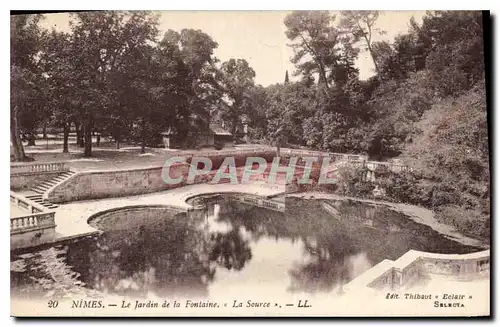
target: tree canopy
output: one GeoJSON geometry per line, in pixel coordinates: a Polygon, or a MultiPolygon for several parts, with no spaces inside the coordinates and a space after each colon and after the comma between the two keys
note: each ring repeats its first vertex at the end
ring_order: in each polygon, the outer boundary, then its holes
{"type": "Polygon", "coordinates": [[[11,139],[15,161],[27,160],[21,139],[34,143],[37,129],[48,124],[63,129],[64,138],[63,151],[68,151],[68,131],[74,127],[86,157],[92,155],[92,133],[96,132],[114,139],[118,146],[120,141],[136,142],[143,148],[156,145],[161,132],[170,131],[187,144],[193,135],[208,127],[214,119],[221,120],[236,134],[243,116],[249,121],[249,137],[252,142],[295,147],[299,146],[335,152],[368,154],[373,159],[412,158],[408,163],[414,167],[412,182],[423,202],[437,208],[443,219],[454,216],[475,217],[456,223],[461,225],[481,223],[478,229],[485,230],[489,209],[489,154],[488,150],[483,32],[483,14],[475,11],[431,11],[424,16],[421,23],[412,18],[408,23],[408,32],[397,35],[393,40],[375,41],[374,36],[386,34],[376,24],[383,13],[375,11],[343,11],[336,15],[326,11],[294,11],[284,18],[285,35],[294,54],[290,61],[296,66],[294,72],[284,71],[279,83],[263,87],[255,83],[256,73],[247,60],[235,57],[222,62],[214,55],[219,43],[203,31],[194,29],[169,30],[160,36],[158,16],[150,12],[103,11],[71,14],[70,33],[43,30],[39,26],[42,15],[11,16],[11,139]],[[356,62],[361,53],[367,53],[374,62],[375,74],[367,80],[361,80],[356,62]]]}

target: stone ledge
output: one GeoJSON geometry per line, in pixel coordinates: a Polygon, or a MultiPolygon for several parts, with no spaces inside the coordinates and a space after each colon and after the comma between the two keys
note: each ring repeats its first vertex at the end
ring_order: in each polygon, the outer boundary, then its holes
{"type": "Polygon", "coordinates": [[[387,259],[374,266],[347,284],[345,289],[350,289],[364,287],[373,288],[394,287],[398,288],[405,285],[410,284],[423,275],[433,275],[433,274],[452,277],[458,280],[463,276],[468,278],[475,277],[480,278],[484,276],[481,271],[476,269],[477,265],[480,261],[488,261],[488,265],[487,272],[489,273],[490,250],[486,250],[467,254],[442,254],[411,250],[398,259],[393,261],[387,259]],[[456,272],[452,271],[440,272],[429,271],[425,264],[432,260],[449,265],[456,265],[460,269],[456,272]]]}

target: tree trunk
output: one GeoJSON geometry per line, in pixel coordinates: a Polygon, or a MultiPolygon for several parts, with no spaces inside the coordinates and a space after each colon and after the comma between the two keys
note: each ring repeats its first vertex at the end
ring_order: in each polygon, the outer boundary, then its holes
{"type": "Polygon", "coordinates": [[[83,124],[81,124],[75,123],[76,132],[77,144],[77,145],[82,148],[84,147],[83,130],[82,132],[83,126],[83,124]]]}
{"type": "Polygon", "coordinates": [[[69,133],[70,127],[69,129],[69,124],[65,123],[64,122],[63,129],[63,153],[68,153],[69,151],[68,145],[69,133]]]}
{"type": "Polygon", "coordinates": [[[139,153],[144,154],[145,152],[145,138],[146,130],[145,132],[146,125],[144,117],[143,116],[141,123],[142,127],[141,136],[141,152],[139,153]]]}
{"type": "Polygon", "coordinates": [[[92,118],[90,114],[87,114],[87,116],[83,130],[84,138],[84,157],[91,157],[92,155],[92,118]]]}
{"type": "Polygon", "coordinates": [[[14,106],[12,115],[11,120],[11,139],[12,145],[14,152],[14,160],[17,161],[22,161],[26,160],[26,158],[23,145],[21,140],[19,127],[19,123],[18,110],[17,106],[14,106]]]}
{"type": "Polygon", "coordinates": [[[42,133],[43,135],[43,139],[47,139],[47,127],[45,122],[43,125],[42,133]]]}
{"type": "Polygon", "coordinates": [[[377,74],[381,74],[380,73],[378,65],[375,54],[373,51],[370,40],[365,36],[365,40],[367,44],[368,52],[369,52],[371,57],[374,64],[375,70],[377,74]]]}
{"type": "Polygon", "coordinates": [[[278,144],[276,145],[277,149],[277,153],[276,155],[279,159],[280,155],[280,147],[281,149],[280,144],[278,144]]]}
{"type": "Polygon", "coordinates": [[[117,136],[117,138],[115,138],[116,149],[120,149],[120,140],[117,136]]]}
{"type": "Polygon", "coordinates": [[[35,138],[35,133],[34,131],[30,131],[28,135],[28,141],[27,146],[33,146],[37,145],[35,143],[36,136],[35,138]]]}
{"type": "Polygon", "coordinates": [[[80,143],[79,144],[81,133],[79,124],[75,122],[74,125],[75,125],[76,139],[76,145],[78,145],[79,147],[80,143]]]}

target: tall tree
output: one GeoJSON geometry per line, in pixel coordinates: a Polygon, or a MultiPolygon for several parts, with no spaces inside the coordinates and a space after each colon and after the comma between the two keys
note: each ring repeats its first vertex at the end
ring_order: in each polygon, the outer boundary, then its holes
{"type": "Polygon", "coordinates": [[[33,120],[40,115],[39,111],[42,107],[40,101],[41,90],[39,89],[41,73],[38,64],[38,55],[40,48],[42,33],[37,23],[42,19],[42,15],[19,15],[17,16],[11,16],[10,26],[11,38],[11,101],[11,141],[13,149],[15,161],[22,161],[27,160],[21,138],[22,121],[26,121],[30,122],[29,133],[33,135],[36,124],[33,120]]]}
{"type": "Polygon", "coordinates": [[[342,16],[340,25],[343,30],[352,34],[356,40],[363,39],[366,47],[372,58],[377,74],[379,73],[379,69],[376,55],[372,47],[373,37],[375,33],[382,34],[386,32],[376,28],[376,22],[379,16],[379,11],[342,11],[342,16]]]}
{"type": "Polygon", "coordinates": [[[288,44],[294,51],[294,56],[291,60],[296,66],[296,75],[302,75],[307,78],[314,74],[318,74],[321,89],[325,91],[329,89],[330,85],[328,76],[331,72],[331,68],[338,58],[338,49],[336,46],[339,41],[339,31],[331,25],[336,18],[327,11],[295,11],[285,17],[284,23],[287,28],[285,33],[288,39],[294,43],[288,44]]]}
{"type": "Polygon", "coordinates": [[[47,86],[47,91],[48,99],[47,104],[52,110],[52,119],[56,126],[63,128],[63,153],[69,152],[68,141],[71,122],[77,118],[78,94],[75,90],[78,82],[74,77],[75,68],[73,61],[76,55],[71,41],[71,37],[68,33],[53,31],[45,37],[43,50],[41,56],[41,64],[45,73],[45,78],[44,82],[47,86]]]}
{"type": "Polygon", "coordinates": [[[266,88],[267,94],[266,109],[266,117],[268,124],[268,139],[277,147],[278,157],[280,148],[288,143],[297,144],[304,144],[305,134],[302,126],[305,120],[313,115],[316,110],[315,97],[316,94],[314,89],[305,88],[303,84],[299,83],[291,83],[286,85],[280,84],[272,85],[266,88]]]}
{"type": "Polygon", "coordinates": [[[112,74],[117,71],[124,60],[128,56],[132,56],[134,51],[140,51],[150,42],[154,42],[158,32],[157,28],[158,18],[146,12],[135,11],[131,12],[106,11],[107,12],[78,13],[72,15],[71,28],[75,44],[79,55],[74,61],[78,68],[76,73],[80,82],[78,88],[82,100],[80,104],[80,118],[83,124],[85,146],[83,156],[88,157],[92,155],[92,132],[94,128],[95,122],[99,120],[99,115],[105,112],[112,104],[109,88],[113,86],[108,83],[112,74]]]}
{"type": "Polygon", "coordinates": [[[249,111],[251,106],[251,91],[254,86],[255,71],[253,70],[245,59],[230,59],[222,64],[221,68],[222,80],[222,87],[227,98],[222,107],[221,118],[229,124],[232,133],[235,135],[240,124],[242,115],[249,111]]]}
{"type": "Polygon", "coordinates": [[[211,113],[218,105],[222,96],[220,86],[220,74],[216,66],[219,60],[215,57],[214,51],[219,45],[209,35],[200,30],[190,29],[184,29],[179,32],[168,30],[159,45],[175,60],[171,63],[178,66],[178,73],[182,75],[184,82],[181,83],[188,88],[184,91],[187,102],[182,106],[178,107],[176,122],[171,128],[176,132],[178,137],[183,140],[189,139],[189,133],[194,133],[198,131],[208,129],[211,113]]]}

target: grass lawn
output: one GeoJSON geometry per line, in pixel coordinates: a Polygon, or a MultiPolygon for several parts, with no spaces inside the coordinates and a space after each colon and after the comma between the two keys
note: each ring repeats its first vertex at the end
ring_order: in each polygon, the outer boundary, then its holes
{"type": "MultiPolygon", "coordinates": [[[[184,151],[160,148],[146,148],[146,154],[140,154],[140,146],[124,143],[120,144],[120,149],[116,149],[115,143],[102,138],[99,147],[96,147],[95,136],[92,151],[92,158],[83,158],[83,149],[77,146],[74,138],[70,138],[69,143],[69,153],[62,153],[62,139],[37,140],[35,146],[25,146],[25,151],[28,156],[34,158],[36,162],[66,162],[69,167],[77,171],[94,170],[110,170],[154,167],[158,167],[162,166],[167,158],[180,155],[184,151]]],[[[245,144],[230,148],[224,150],[245,148],[250,149],[261,148],[264,146],[245,144]]],[[[207,151],[214,152],[214,148],[199,149],[200,155],[207,151]]],[[[190,152],[197,150],[187,150],[190,152]]]]}

